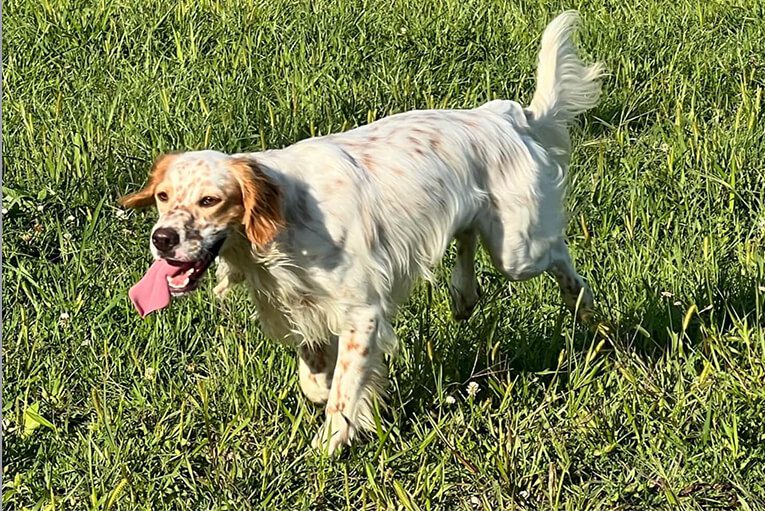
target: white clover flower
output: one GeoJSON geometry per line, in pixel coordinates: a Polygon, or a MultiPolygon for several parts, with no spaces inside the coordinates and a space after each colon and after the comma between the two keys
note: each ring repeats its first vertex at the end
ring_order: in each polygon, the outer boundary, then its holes
{"type": "Polygon", "coordinates": [[[475,507],[479,507],[481,505],[481,501],[479,497],[475,496],[470,497],[470,501],[471,505],[475,507]]]}
{"type": "Polygon", "coordinates": [[[151,366],[147,366],[145,370],[144,377],[147,380],[153,381],[155,379],[156,373],[155,369],[151,366]]]}
{"type": "Polygon", "coordinates": [[[480,388],[477,382],[473,381],[471,381],[467,386],[467,395],[472,398],[476,396],[479,391],[480,388]]]}
{"type": "Polygon", "coordinates": [[[670,146],[666,143],[661,143],[659,147],[660,151],[664,153],[668,153],[670,149],[670,146]]]}
{"type": "Polygon", "coordinates": [[[450,395],[445,398],[445,403],[448,405],[453,405],[456,403],[456,399],[451,395],[450,395]]]}
{"type": "Polygon", "coordinates": [[[37,211],[39,212],[43,212],[45,208],[44,209],[44,205],[41,205],[37,206],[37,211]]]}
{"type": "Polygon", "coordinates": [[[70,316],[68,312],[65,311],[60,313],[59,320],[59,325],[63,326],[67,326],[69,324],[70,316]]]}
{"type": "Polygon", "coordinates": [[[115,212],[115,216],[119,219],[123,219],[127,218],[128,212],[122,209],[116,209],[115,212]]]}

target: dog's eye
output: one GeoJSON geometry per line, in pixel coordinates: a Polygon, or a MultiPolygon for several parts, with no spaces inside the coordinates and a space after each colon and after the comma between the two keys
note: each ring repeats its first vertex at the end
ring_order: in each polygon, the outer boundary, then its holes
{"type": "Polygon", "coordinates": [[[166,202],[168,199],[168,194],[165,192],[161,192],[157,193],[157,199],[161,202],[166,202]]]}
{"type": "Polygon", "coordinates": [[[220,199],[215,197],[207,196],[203,197],[199,202],[200,207],[210,207],[220,202],[220,199]]]}

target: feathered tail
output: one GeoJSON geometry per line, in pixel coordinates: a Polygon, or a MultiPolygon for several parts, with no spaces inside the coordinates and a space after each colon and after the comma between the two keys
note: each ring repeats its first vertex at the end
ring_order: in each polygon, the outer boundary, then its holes
{"type": "Polygon", "coordinates": [[[563,123],[570,121],[577,115],[595,106],[600,96],[600,79],[604,72],[603,66],[598,63],[586,67],[576,54],[576,49],[571,38],[579,22],[579,14],[575,11],[566,11],[554,19],[547,27],[543,33],[538,61],[537,78],[537,86],[530,107],[536,119],[551,118],[556,122],[563,123]]]}

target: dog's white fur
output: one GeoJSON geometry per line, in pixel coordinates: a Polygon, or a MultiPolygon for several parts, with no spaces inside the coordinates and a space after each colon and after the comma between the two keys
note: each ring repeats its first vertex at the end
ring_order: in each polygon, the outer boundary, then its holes
{"type": "MultiPolygon", "coordinates": [[[[452,239],[457,239],[457,258],[450,285],[454,316],[467,318],[479,297],[473,262],[479,235],[495,266],[510,280],[527,280],[548,270],[557,280],[567,307],[588,313],[593,303],[590,291],[573,268],[564,239],[565,218],[562,207],[570,147],[567,125],[576,115],[596,105],[600,91],[601,65],[584,66],[576,55],[571,36],[579,17],[574,11],[557,16],[544,32],[539,56],[537,89],[527,110],[514,101],[492,101],[474,110],[430,110],[401,113],[344,133],[305,140],[281,150],[223,156],[253,162],[280,191],[285,225],[268,245],[254,244],[244,236],[229,235],[220,253],[215,292],[221,295],[234,284],[244,283],[257,307],[263,332],[297,347],[300,357],[299,372],[301,388],[312,401],[326,404],[326,423],[315,439],[315,445],[325,444],[331,452],[350,441],[358,431],[372,427],[372,400],[384,392],[385,366],[383,355],[395,353],[398,341],[390,322],[418,276],[431,277],[430,269],[440,260],[452,239]]],[[[182,155],[220,167],[221,154],[207,151],[182,155]]]]}

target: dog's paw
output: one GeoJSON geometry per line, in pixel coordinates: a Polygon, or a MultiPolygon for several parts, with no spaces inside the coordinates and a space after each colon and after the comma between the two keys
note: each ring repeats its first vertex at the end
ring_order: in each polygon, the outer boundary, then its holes
{"type": "Polygon", "coordinates": [[[229,291],[230,287],[228,279],[224,279],[217,284],[213,289],[214,296],[219,299],[223,299],[229,291]]]}
{"type": "Polygon", "coordinates": [[[467,291],[458,288],[452,285],[448,285],[452,314],[453,318],[458,321],[463,321],[469,319],[473,312],[480,298],[480,289],[476,286],[467,291]]]}
{"type": "Polygon", "coordinates": [[[339,411],[334,413],[328,413],[325,422],[320,428],[314,437],[311,444],[314,449],[326,451],[330,456],[338,455],[344,446],[350,445],[355,435],[355,429],[349,420],[339,411]]]}

